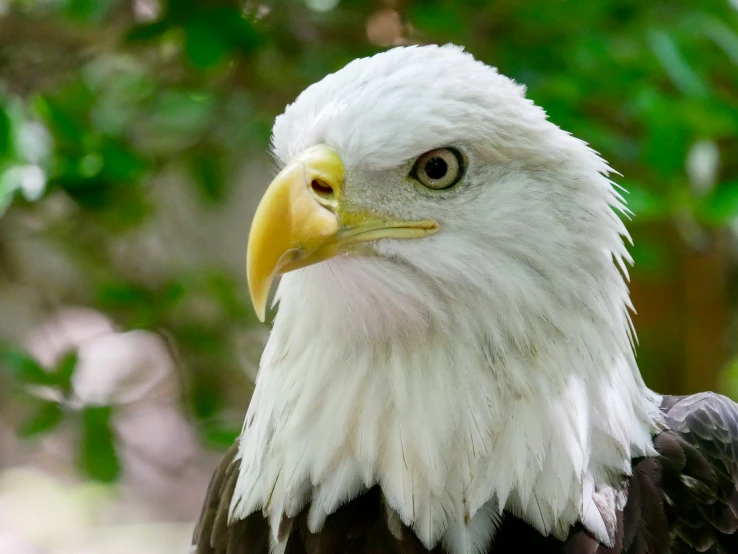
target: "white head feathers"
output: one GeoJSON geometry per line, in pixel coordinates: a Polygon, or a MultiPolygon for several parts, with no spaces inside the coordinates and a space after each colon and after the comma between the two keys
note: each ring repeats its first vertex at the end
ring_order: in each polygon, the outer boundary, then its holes
{"type": "Polygon", "coordinates": [[[455,47],[401,47],[350,64],[304,91],[274,124],[273,149],[282,164],[309,146],[324,142],[336,150],[346,166],[345,196],[363,208],[396,216],[435,219],[442,231],[418,240],[381,240],[374,245],[375,256],[338,258],[285,275],[278,289],[280,308],[263,360],[241,440],[241,471],[231,511],[235,519],[261,508],[271,518],[275,534],[283,515],[292,517],[310,502],[310,526],[319,530],[327,515],[370,486],[380,484],[390,506],[429,548],[441,540],[451,553],[473,553],[487,546],[503,508],[525,519],[542,532],[563,537],[578,520],[606,543],[614,505],[599,500],[630,468],[630,457],[652,453],[651,434],[657,425],[659,398],[643,385],[631,349],[628,290],[621,272],[630,261],[621,238],[628,235],[615,210],[623,211],[622,200],[607,177],[609,166],[584,144],[545,119],[545,113],[524,97],[524,88],[455,47]],[[450,145],[462,152],[467,166],[462,183],[449,192],[422,192],[406,178],[414,160],[427,150],[450,145]]]}

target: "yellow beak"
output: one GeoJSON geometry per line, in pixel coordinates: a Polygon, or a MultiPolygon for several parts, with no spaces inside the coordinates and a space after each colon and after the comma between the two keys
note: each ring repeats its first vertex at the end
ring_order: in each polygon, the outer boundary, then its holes
{"type": "Polygon", "coordinates": [[[418,238],[437,232],[439,225],[429,220],[410,222],[375,216],[363,211],[349,211],[344,208],[344,167],[338,154],[328,146],[316,145],[304,151],[285,167],[270,184],[255,213],[248,242],[247,273],[251,298],[260,321],[264,321],[268,295],[274,278],[278,275],[326,260],[343,253],[350,252],[358,243],[387,238],[418,238]]]}

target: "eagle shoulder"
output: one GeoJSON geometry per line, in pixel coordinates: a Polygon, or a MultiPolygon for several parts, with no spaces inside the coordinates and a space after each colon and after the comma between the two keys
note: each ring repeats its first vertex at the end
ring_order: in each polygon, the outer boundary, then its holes
{"type": "Polygon", "coordinates": [[[194,528],[191,554],[269,554],[269,527],[261,513],[255,513],[243,520],[229,523],[228,518],[230,505],[239,471],[240,462],[237,458],[239,441],[236,441],[227,452],[215,470],[208,487],[200,517],[194,528]]]}
{"type": "Polygon", "coordinates": [[[662,468],[661,485],[665,513],[671,524],[675,552],[699,552],[730,553],[738,551],[738,404],[724,396],[710,392],[686,396],[665,398],[664,410],[669,431],[662,433],[654,440],[662,468]]]}

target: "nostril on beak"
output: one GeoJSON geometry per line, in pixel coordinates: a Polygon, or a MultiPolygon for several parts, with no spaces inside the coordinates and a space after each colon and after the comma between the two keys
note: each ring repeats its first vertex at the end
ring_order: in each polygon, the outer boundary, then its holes
{"type": "Polygon", "coordinates": [[[326,182],[322,180],[318,179],[313,179],[310,186],[315,194],[320,198],[327,200],[333,200],[335,197],[335,193],[333,188],[326,182]]]}

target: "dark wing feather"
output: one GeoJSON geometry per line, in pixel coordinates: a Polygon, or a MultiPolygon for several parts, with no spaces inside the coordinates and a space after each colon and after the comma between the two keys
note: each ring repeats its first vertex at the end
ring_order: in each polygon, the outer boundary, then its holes
{"type": "MultiPolygon", "coordinates": [[[[376,486],[327,517],[323,530],[316,534],[310,532],[307,525],[308,507],[295,518],[295,530],[289,538],[285,554],[429,554],[427,550],[412,531],[401,523],[398,516],[394,514],[396,520],[394,535],[388,519],[392,513],[385,503],[380,487],[376,486]]],[[[439,546],[429,552],[433,554],[442,554],[442,550],[439,546]]]]}
{"type": "Polygon", "coordinates": [[[269,554],[269,529],[266,521],[260,512],[251,515],[244,520],[228,524],[228,513],[238,474],[239,465],[236,459],[238,448],[238,441],[228,451],[216,469],[209,485],[200,518],[195,527],[193,538],[194,554],[269,554]]]}
{"type": "Polygon", "coordinates": [[[694,554],[698,552],[713,554],[738,554],[738,405],[725,397],[712,393],[704,393],[693,396],[665,397],[662,407],[669,428],[653,438],[659,457],[633,459],[633,472],[627,483],[628,499],[622,514],[618,514],[620,524],[613,549],[600,545],[580,528],[573,531],[565,545],[565,554],[694,554]]]}
{"type": "Polygon", "coordinates": [[[656,447],[660,454],[663,471],[661,489],[664,496],[664,505],[675,535],[675,552],[688,552],[737,553],[738,548],[738,404],[723,396],[713,393],[702,393],[683,397],[665,397],[666,422],[672,430],[657,436],[656,447]]]}

